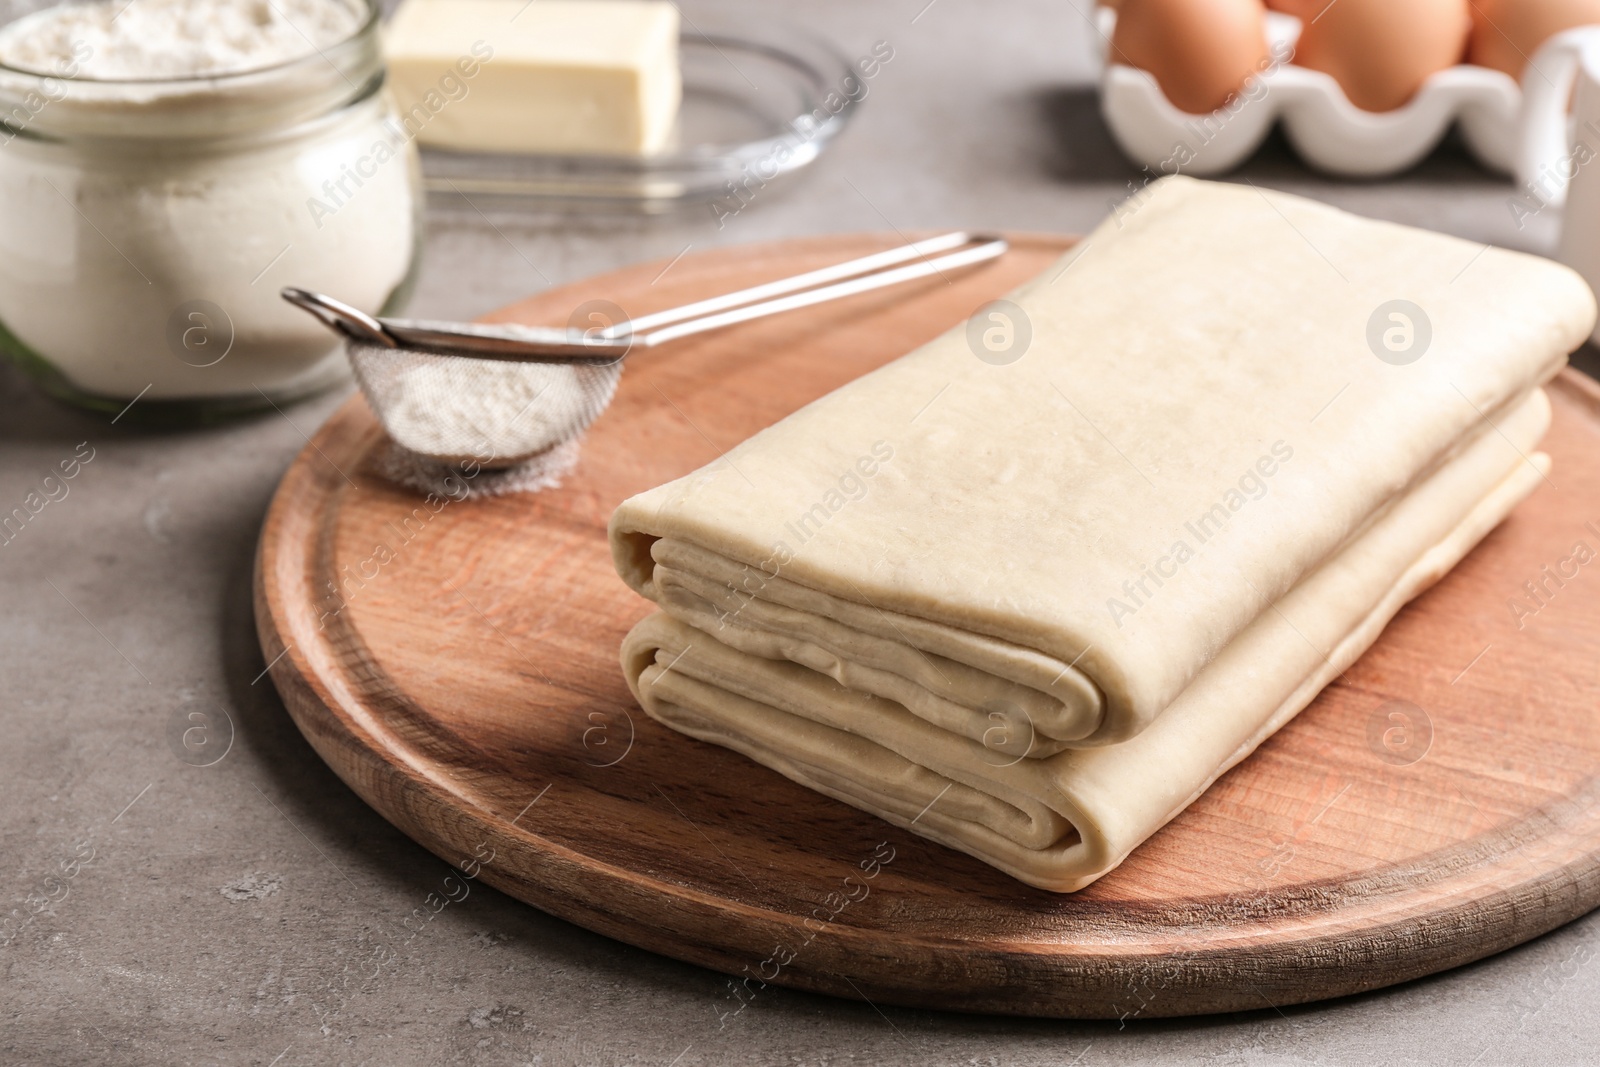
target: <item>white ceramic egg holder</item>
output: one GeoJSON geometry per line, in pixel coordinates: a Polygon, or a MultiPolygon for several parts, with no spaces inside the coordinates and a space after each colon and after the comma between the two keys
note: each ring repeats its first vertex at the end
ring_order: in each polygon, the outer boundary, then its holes
{"type": "MultiPolygon", "coordinates": [[[[1178,169],[1195,176],[1217,175],[1238,166],[1256,150],[1280,118],[1290,144],[1309,165],[1334,175],[1371,178],[1408,169],[1428,154],[1457,120],[1469,150],[1484,166],[1502,173],[1517,171],[1523,94],[1516,80],[1500,71],[1464,64],[1433,74],[1406,106],[1380,114],[1356,108],[1331,75],[1275,61],[1231,106],[1206,115],[1186,114],[1168,101],[1150,73],[1107,59],[1117,13],[1104,7],[1095,10],[1103,68],[1101,110],[1117,142],[1134,161],[1164,173],[1178,169]]],[[[1300,32],[1301,20],[1287,15],[1268,13],[1268,38],[1273,56],[1289,56],[1300,32]]]]}

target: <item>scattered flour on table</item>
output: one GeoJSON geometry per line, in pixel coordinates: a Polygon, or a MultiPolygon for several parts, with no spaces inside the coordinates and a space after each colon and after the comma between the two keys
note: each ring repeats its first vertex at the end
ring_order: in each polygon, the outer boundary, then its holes
{"type": "Polygon", "coordinates": [[[280,875],[258,872],[252,872],[221,887],[219,891],[227,899],[237,902],[250,902],[259,901],[279,891],[282,885],[282,879],[280,875]]]}

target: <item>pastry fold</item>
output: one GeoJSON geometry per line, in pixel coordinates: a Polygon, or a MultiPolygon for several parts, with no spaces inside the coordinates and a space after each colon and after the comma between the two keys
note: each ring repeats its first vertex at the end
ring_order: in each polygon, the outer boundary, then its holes
{"type": "Polygon", "coordinates": [[[1370,644],[1394,611],[1455,562],[1538,481],[1548,405],[1539,388],[1592,329],[1595,299],[1577,274],[1546,260],[1370,220],[1284,194],[1170,177],[1147,187],[1045,274],[1002,301],[973,310],[967,324],[790,415],[699,471],[626,500],[611,518],[612,557],[623,580],[663,609],[627,639],[623,665],[644,707],[670,726],[740,750],[791,777],[977,855],[1033,884],[1071,890],[1102,874],[1308,701],[1370,644]]]}
{"type": "Polygon", "coordinates": [[[1009,302],[790,415],[698,472],[625,500],[610,522],[615,565],[627,583],[671,612],[754,654],[792,659],[970,737],[989,730],[987,704],[999,700],[1032,718],[1041,756],[1064,747],[1114,743],[1139,734],[1263,610],[1459,448],[1465,437],[1557,372],[1594,322],[1594,299],[1580,277],[1554,262],[1375,221],[1286,195],[1187,179],[1162,179],[1009,302]],[[1019,359],[999,364],[978,357],[990,329],[1031,336],[1019,359]],[[1422,355],[1408,358],[1383,347],[1409,338],[1422,355]]]}
{"type": "Polygon", "coordinates": [[[1056,891],[1075,891],[1107,872],[1302,708],[1367,648],[1402,605],[1438,580],[1543,479],[1549,459],[1534,450],[1549,421],[1549,403],[1541,390],[1531,395],[1495,430],[1486,430],[1244,629],[1147,731],[1118,745],[1078,749],[1039,760],[1005,755],[997,747],[938,728],[894,702],[844,687],[826,675],[797,664],[743,652],[661,611],[643,620],[626,638],[621,655],[629,685],[648,714],[677,731],[734,749],[802,784],[965,852],[1029,884],[1056,891]]]}

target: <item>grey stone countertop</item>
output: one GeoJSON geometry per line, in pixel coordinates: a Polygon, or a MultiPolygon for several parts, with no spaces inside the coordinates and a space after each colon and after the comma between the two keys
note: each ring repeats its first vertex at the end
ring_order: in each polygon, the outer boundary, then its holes
{"type": "MultiPolygon", "coordinates": [[[[409,914],[436,883],[443,865],[365,806],[313,755],[265,679],[249,604],[251,556],[267,502],[289,460],[342,397],[329,395],[278,413],[196,433],[137,432],[55,406],[8,369],[0,371],[0,504],[20,500],[57,461],[88,440],[97,458],[0,556],[0,917],[19,909],[35,886],[89,841],[95,858],[71,877],[67,893],[0,949],[0,1061],[9,1064],[203,1064],[293,1067],[304,1064],[919,1064],[1558,1064],[1600,1059],[1595,916],[1473,966],[1358,998],[1228,1016],[1127,1025],[968,1016],[873,1006],[772,988],[732,1026],[718,1029],[724,978],[581,930],[486,888],[442,915],[375,984],[354,973],[351,960],[384,914],[409,914]],[[173,757],[167,730],[185,708],[220,705],[237,724],[233,749],[221,763],[200,769],[173,757]]],[[[705,206],[674,217],[560,219],[439,202],[429,210],[426,259],[413,313],[468,318],[549,286],[638,261],[723,245],[814,233],[963,226],[1082,233],[1141,176],[1117,151],[1097,111],[1087,0],[898,0],[868,3],[829,0],[770,12],[805,19],[854,55],[886,40],[895,54],[874,80],[856,122],[808,173],[766,189],[722,227],[705,206]]],[[[1474,240],[1548,253],[1559,219],[1547,211],[1517,226],[1509,180],[1488,175],[1449,142],[1415,170],[1392,180],[1346,184],[1314,176],[1276,138],[1235,177],[1474,240]]]]}

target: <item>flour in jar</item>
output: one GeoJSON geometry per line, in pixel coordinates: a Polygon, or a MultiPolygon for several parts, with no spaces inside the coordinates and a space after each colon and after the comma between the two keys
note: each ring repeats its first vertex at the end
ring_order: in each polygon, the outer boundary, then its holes
{"type": "Polygon", "coordinates": [[[203,77],[258,70],[309,55],[349,38],[364,22],[365,10],[347,0],[96,0],[90,3],[54,5],[0,28],[0,62],[15,69],[51,74],[76,58],[78,77],[106,80],[203,77]]]}
{"type": "Polygon", "coordinates": [[[386,96],[373,6],[362,0],[93,0],[44,7],[0,28],[0,343],[62,395],[111,411],[134,399],[231,410],[301,396],[346,379],[343,355],[325,329],[278,298],[285,284],[332,292],[363,311],[376,312],[402,299],[417,255],[418,170],[412,132],[398,121],[386,96]]]}

